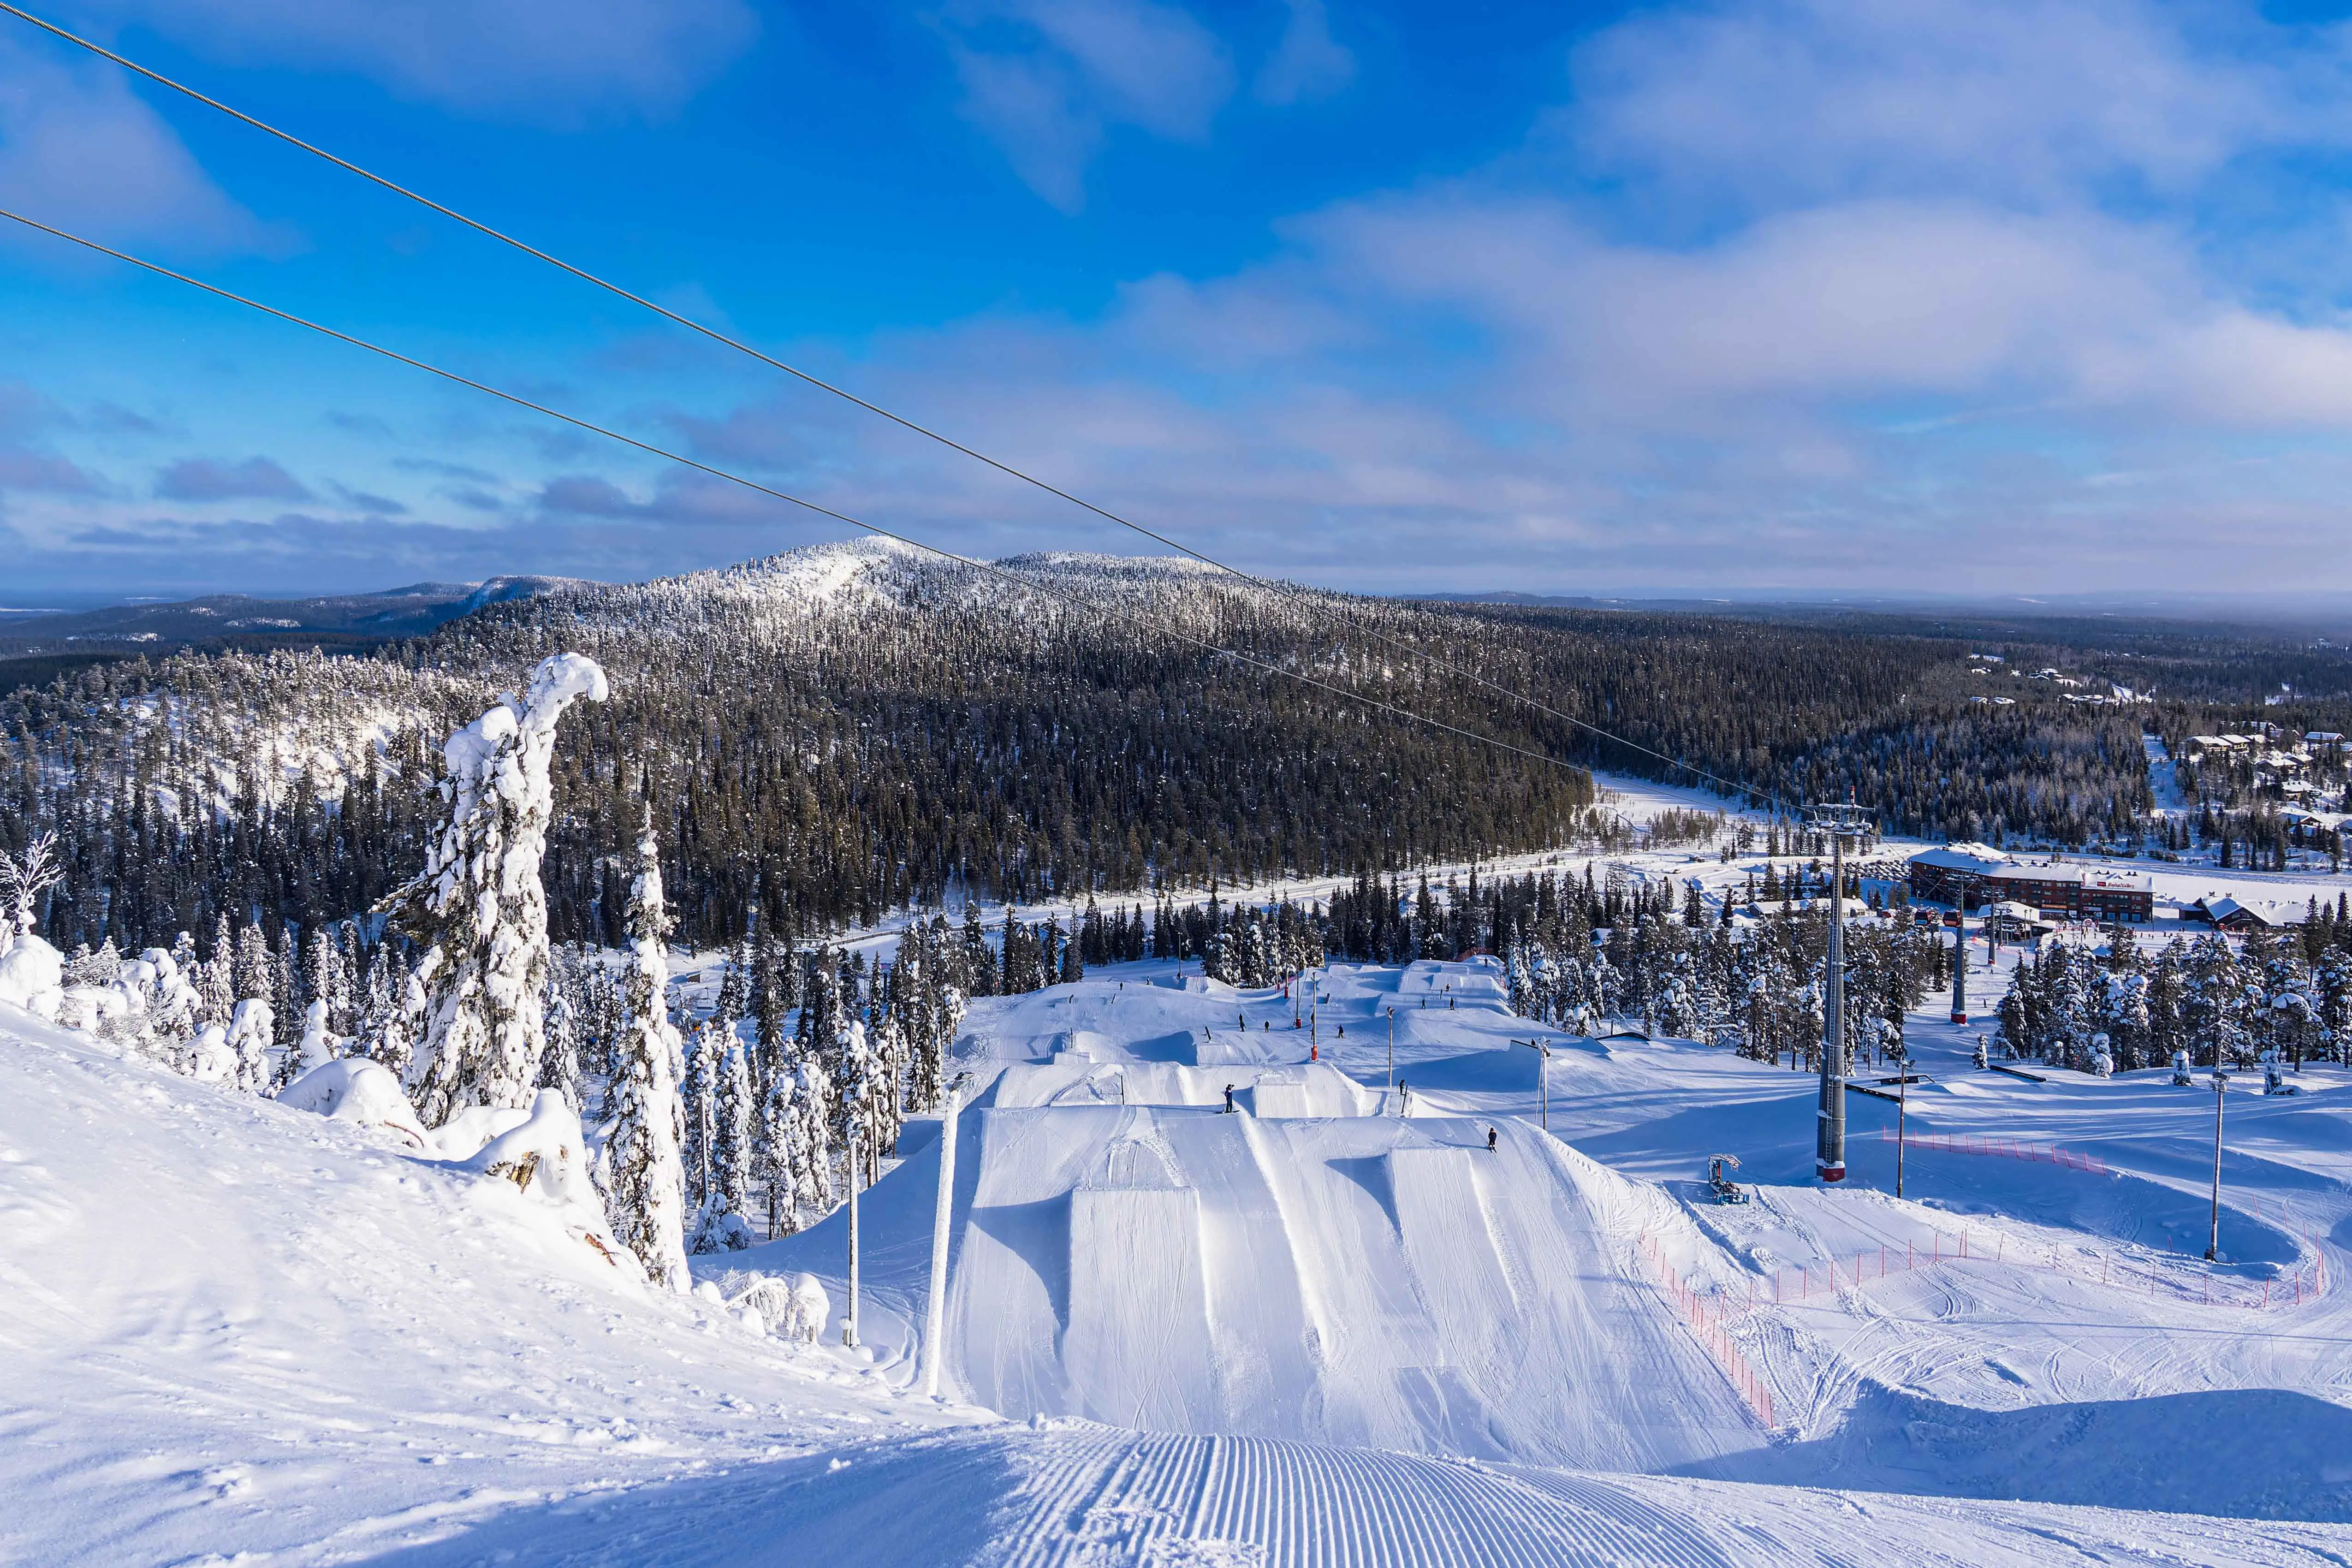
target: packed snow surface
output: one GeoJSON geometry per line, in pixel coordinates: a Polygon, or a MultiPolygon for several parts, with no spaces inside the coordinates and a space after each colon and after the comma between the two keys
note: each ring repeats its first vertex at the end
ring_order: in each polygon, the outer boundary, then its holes
{"type": "Polygon", "coordinates": [[[2338,1280],[2351,1214],[2352,1075],[2313,1068],[2294,1099],[2231,1098],[2220,1268],[2201,1263],[2212,1098],[2156,1075],[2030,1082],[1971,1068],[1973,1033],[1915,1015],[1905,1198],[1894,1198],[1893,1105],[1856,1097],[1849,1186],[1809,1184],[1812,1079],[1679,1042],[1562,1037],[1507,1013],[1486,966],[1335,967],[1293,992],[1236,992],[1144,964],[973,1007],[955,1066],[971,1075],[959,1134],[943,1403],[916,1394],[940,1148],[936,1121],[910,1124],[898,1164],[863,1198],[866,1350],[855,1353],[765,1331],[813,1288],[845,1303],[842,1215],[794,1238],[708,1261],[697,1295],[652,1291],[583,1234],[569,1113],[543,1105],[420,1147],[362,1068],[320,1069],[278,1103],[168,1074],[0,1006],[0,1563],[2297,1563],[2352,1560],[2352,1355],[2338,1280]],[[1714,1205],[1699,1179],[1710,1153],[1736,1153],[1755,1201],[1714,1205]]]}

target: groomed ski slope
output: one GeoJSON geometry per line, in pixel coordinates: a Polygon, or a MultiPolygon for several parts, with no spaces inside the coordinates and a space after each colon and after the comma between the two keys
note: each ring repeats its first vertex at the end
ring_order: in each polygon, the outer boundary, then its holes
{"type": "MultiPolygon", "coordinates": [[[[1323,1027],[1347,1017],[1351,1091],[1307,1068],[1281,998],[1100,981],[974,1008],[1002,1015],[1016,1061],[970,1059],[992,1096],[1027,1075],[1045,1099],[973,1110],[962,1121],[957,1233],[1045,1301],[999,1311],[961,1277],[951,1333],[1004,1348],[1003,1365],[1126,1410],[1023,1423],[911,1395],[938,1124],[910,1124],[904,1164],[865,1197],[874,1363],[752,1336],[706,1302],[631,1288],[506,1186],[405,1154],[387,1137],[172,1076],[10,1013],[0,1015],[0,1563],[2297,1563],[2351,1560],[2347,1515],[2347,1310],[2334,1290],[2266,1314],[2195,1300],[2171,1244],[2206,1099],[2142,1082],[2025,1084],[1969,1078],[1948,1040],[1914,1129],[2041,1131],[2104,1150],[2108,1173],[1914,1151],[1908,1201],[1879,1193],[1892,1164],[1865,1142],[1848,1193],[1770,1184],[1742,1211],[1685,1205],[1704,1152],[1729,1148],[1764,1172],[1798,1168],[1810,1082],[1672,1043],[1590,1043],[1552,1057],[1553,1131],[1665,1182],[1635,1182],[1510,1120],[1536,1108],[1526,1021],[1467,1003],[1400,1014],[1399,1071],[1421,1082],[1412,1120],[1326,1112],[1393,1108],[1365,1025],[1388,998],[1449,979],[1334,970],[1323,1027]],[[1630,1252],[1640,1234],[1708,1289],[1958,1226],[2158,1271],[2154,1295],[1981,1258],[1840,1286],[1745,1318],[1734,1330],[1779,1393],[1784,1429],[1769,1443],[1630,1252]],[[1288,1277],[1313,1353],[1286,1363],[1212,1315],[1223,1296],[1276,1300],[1288,1277]],[[1066,1213],[1059,1289],[981,1222],[1049,1222],[1066,1213]],[[1282,1247],[1181,1246],[1223,1212],[1279,1231],[1282,1247]],[[1406,1427],[1391,1447],[1286,1440],[1341,1417],[1406,1427]],[[1502,1459],[1547,1444],[1663,1474],[1573,1472],[1502,1459]],[[1190,1097],[1227,1082],[1316,1115],[1223,1114],[1190,1097]],[[1644,1401],[1685,1413],[1672,1433],[1625,1417],[1644,1401]],[[1259,1390],[1304,1387],[1311,1421],[1259,1390]],[[1189,1103],[1139,1102],[1162,1076],[1189,1103]],[[2064,1504],[2210,1510],[2217,1518],[2064,1504]]],[[[2285,1280],[2352,1215],[2340,1179],[2352,1081],[2331,1068],[2297,1098],[2232,1109],[2232,1281],[2285,1280]]],[[[838,1219],[794,1242],[709,1261],[706,1274],[807,1263],[838,1278],[838,1219]]]]}
{"type": "Polygon", "coordinates": [[[2045,1568],[2053,1563],[2126,1568],[2276,1568],[2345,1561],[2352,1530],[2027,1504],[1967,1502],[1644,1477],[1578,1475],[1251,1438],[1134,1434],[1083,1423],[892,1441],[803,1459],[740,1466],[619,1496],[602,1494],[514,1509],[440,1543],[373,1559],[389,1568],[471,1568],[480,1563],[774,1566],[832,1562],[928,1568],[1788,1568],[1788,1564],[1906,1564],[1913,1568],[2045,1568]]]}

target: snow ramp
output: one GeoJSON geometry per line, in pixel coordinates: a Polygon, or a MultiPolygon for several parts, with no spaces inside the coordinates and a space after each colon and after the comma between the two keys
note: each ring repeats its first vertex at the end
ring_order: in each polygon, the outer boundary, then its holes
{"type": "Polygon", "coordinates": [[[1736,1394],[1662,1299],[1623,1271],[1643,1206],[1629,1184],[1524,1124],[1505,1121],[1489,1152],[1483,1121],[1360,1118],[1278,1120],[1173,1107],[1066,1106],[980,1111],[967,1121],[965,1154],[977,1173],[958,1219],[947,1329],[950,1374],[968,1398],[1013,1416],[1072,1415],[1159,1431],[1236,1434],[1582,1468],[1653,1470],[1751,1447],[1763,1436],[1736,1394]]]}

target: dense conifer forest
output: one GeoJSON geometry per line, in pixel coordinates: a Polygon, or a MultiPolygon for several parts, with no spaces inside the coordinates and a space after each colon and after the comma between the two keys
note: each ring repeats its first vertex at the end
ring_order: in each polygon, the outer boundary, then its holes
{"type": "MultiPolygon", "coordinates": [[[[2204,703],[2092,706],[2014,677],[1994,703],[1963,639],[1915,626],[1405,603],[1260,586],[1179,563],[1054,555],[1000,563],[1039,587],[862,542],[635,586],[576,585],[502,605],[365,655],[191,653],[80,669],[0,701],[0,848],[54,830],[64,874],[41,916],[61,947],[113,940],[124,952],[212,931],[222,917],[307,927],[362,912],[423,865],[443,737],[550,652],[580,650],[612,672],[613,700],[582,712],[557,759],[546,879],[558,939],[617,942],[637,829],[647,812],[676,889],[678,935],[702,944],[732,942],[757,911],[796,940],[968,892],[989,900],[1136,896],[1291,874],[1397,873],[1431,862],[1543,848],[1605,846],[1621,834],[1583,766],[1693,783],[1675,758],[1782,807],[1852,795],[1893,832],[2081,845],[2137,835],[2149,802],[2142,726],[2213,722],[2204,703]],[[1351,692],[1520,747],[1496,749],[1349,700],[1351,692]]],[[[2090,651],[2009,642],[2004,675],[2048,657],[2102,690],[2146,650],[2090,651]]]]}

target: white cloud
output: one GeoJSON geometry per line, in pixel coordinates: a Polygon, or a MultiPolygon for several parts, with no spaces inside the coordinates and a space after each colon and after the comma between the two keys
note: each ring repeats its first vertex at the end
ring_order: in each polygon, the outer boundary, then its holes
{"type": "Polygon", "coordinates": [[[1156,0],[963,0],[940,16],[964,91],[963,113],[1003,149],[1021,177],[1045,200],[1068,213],[1083,206],[1086,170],[1112,126],[1131,126],[1163,139],[1200,142],[1234,88],[1234,68],[1217,37],[1183,8],[1156,0]]]}
{"type": "Polygon", "coordinates": [[[1254,85],[1255,95],[1264,103],[1286,105],[1329,97],[1346,86],[1355,74],[1354,55],[1332,37],[1323,0],[1286,0],[1288,16],[1277,47],[1261,68],[1254,85]]]}
{"type": "Polygon", "coordinates": [[[2307,95],[2330,91],[2341,52],[2323,39],[2270,27],[2248,12],[2102,0],[1746,0],[1643,14],[1601,34],[1576,57],[1574,97],[1549,124],[1589,169],[1654,182],[1672,196],[1734,209],[1891,192],[1992,193],[2005,199],[2070,199],[2088,182],[2127,178],[2158,191],[2178,191],[2209,175],[2245,147],[2287,134],[2330,133],[2307,95]]]}
{"type": "MultiPolygon", "coordinates": [[[[111,66],[69,66],[0,37],[0,202],[32,217],[97,238],[120,242],[160,242],[182,255],[283,249],[289,241],[285,232],[263,224],[214,184],[172,128],[130,89],[111,66]]],[[[65,257],[58,243],[30,236],[9,240],[44,257],[65,257]]]]}
{"type": "Polygon", "coordinates": [[[117,26],[142,26],[206,57],[236,62],[350,71],[381,82],[400,95],[457,110],[562,121],[672,111],[749,46],[759,31],[757,15],[744,0],[86,0],[80,9],[117,26]]]}

